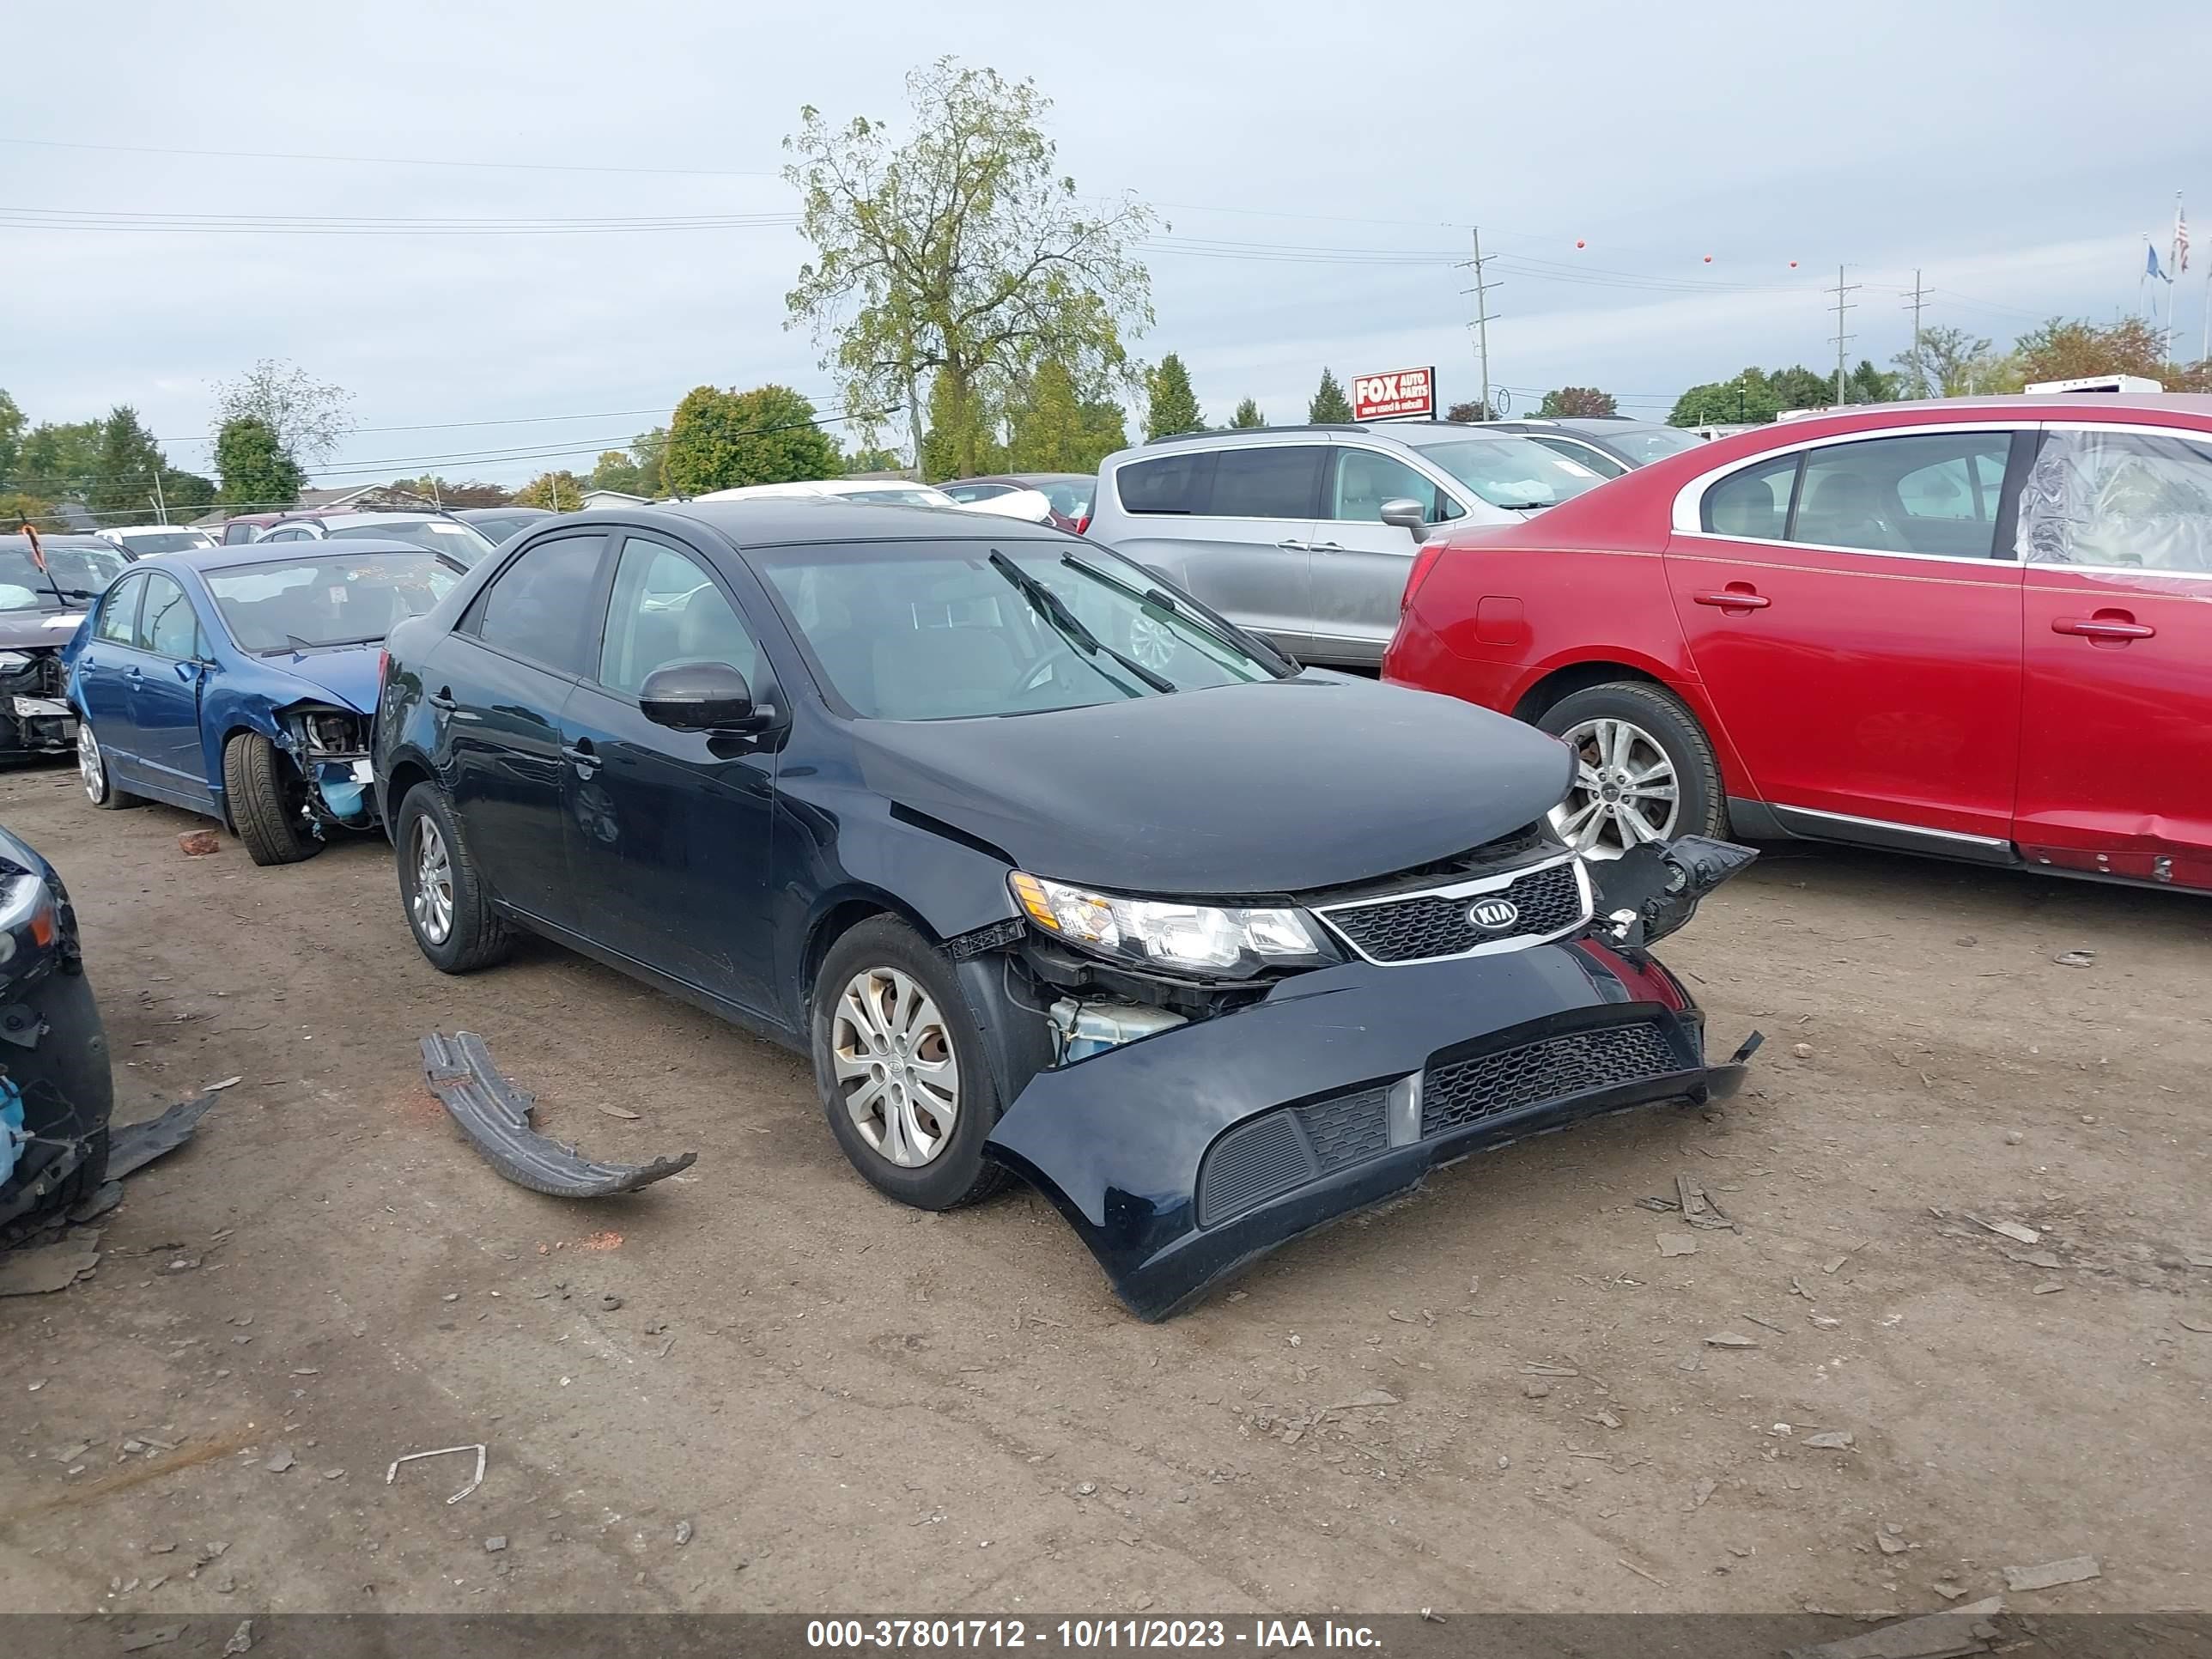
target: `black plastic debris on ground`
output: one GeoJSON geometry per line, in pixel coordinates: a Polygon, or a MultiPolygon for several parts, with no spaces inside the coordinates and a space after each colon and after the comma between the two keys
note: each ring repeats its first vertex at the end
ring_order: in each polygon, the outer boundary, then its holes
{"type": "Polygon", "coordinates": [[[200,1121],[218,1099],[216,1091],[206,1091],[192,1099],[175,1104],[153,1119],[112,1128],[106,1174],[109,1181],[118,1181],[180,1146],[191,1138],[200,1121]]]}
{"type": "Polygon", "coordinates": [[[436,1031],[422,1039],[421,1047],[427,1081],[461,1132],[502,1177],[543,1194],[569,1198],[597,1198],[635,1192],[690,1167],[696,1159],[694,1152],[635,1166],[600,1163],[583,1158],[575,1149],[541,1134],[532,1126],[535,1097],[514,1086],[496,1068],[481,1036],[463,1031],[448,1037],[436,1031]]]}

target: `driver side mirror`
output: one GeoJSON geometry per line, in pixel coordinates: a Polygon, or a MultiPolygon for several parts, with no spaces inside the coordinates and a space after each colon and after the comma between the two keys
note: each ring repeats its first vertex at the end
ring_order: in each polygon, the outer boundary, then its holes
{"type": "Polygon", "coordinates": [[[1410,498],[1400,497],[1383,501],[1378,514],[1382,522],[1407,529],[1417,544],[1425,541],[1430,530],[1425,510],[1419,502],[1410,498]]]}
{"type": "Polygon", "coordinates": [[[657,670],[647,677],[638,696],[641,713],[653,723],[673,730],[696,732],[750,732],[763,730],[775,720],[777,713],[772,706],[756,704],[746,679],[738,669],[723,662],[678,664],[657,670]]]}

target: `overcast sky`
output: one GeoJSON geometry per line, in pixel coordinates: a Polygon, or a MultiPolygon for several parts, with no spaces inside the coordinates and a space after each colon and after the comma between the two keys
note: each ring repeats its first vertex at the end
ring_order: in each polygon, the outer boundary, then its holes
{"type": "Polygon", "coordinates": [[[33,419],[83,419],[132,403],[183,465],[205,470],[211,383],[270,356],[351,389],[360,428],[319,483],[434,471],[511,483],[591,457],[660,420],[690,386],[783,381],[833,404],[816,342],[785,329],[782,298],[805,250],[787,225],[552,234],[297,234],[25,228],[48,214],[276,216],[428,220],[789,215],[779,145],[803,104],[899,119],[906,70],[945,52],[1038,81],[1065,167],[1085,191],[1133,191],[1170,221],[1172,244],[1147,251],[1158,322],[1139,353],[1181,352],[1212,420],[1251,394],[1273,421],[1300,420],[1317,376],[1435,363],[1447,402],[1476,392],[1462,254],[1477,222],[1492,264],[1492,376],[1528,410],[1547,386],[1595,384],[1657,418],[1683,387],[1753,364],[1833,366],[1835,267],[1845,264],[1850,356],[1886,363],[1911,337],[1902,291],[1923,272],[1929,318],[2006,342],[2055,313],[2109,319],[2136,303],[2146,231],[2166,254],[2177,189],[2203,208],[2199,252],[2173,298],[2182,346],[2196,356],[2212,258],[2212,142],[2201,95],[2212,32],[2205,0],[1755,3],[1194,3],[1059,7],[848,0],[829,8],[635,3],[109,3],[20,9],[9,18],[10,94],[0,131],[0,380],[33,419]],[[254,151],[358,160],[246,159],[192,151],[254,151]],[[489,459],[526,447],[574,454],[489,459]]]}

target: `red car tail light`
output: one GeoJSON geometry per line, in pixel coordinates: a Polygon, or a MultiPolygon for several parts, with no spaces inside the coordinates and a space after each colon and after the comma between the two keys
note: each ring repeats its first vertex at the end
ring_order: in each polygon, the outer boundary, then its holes
{"type": "Polygon", "coordinates": [[[1086,513],[1075,520],[1073,526],[1074,534],[1086,534],[1091,520],[1091,515],[1086,513]]]}
{"type": "Polygon", "coordinates": [[[1437,562],[1443,550],[1443,543],[1434,540],[1424,543],[1409,573],[1401,597],[1401,610],[1402,614],[1412,606],[1418,591],[1437,562]]]}

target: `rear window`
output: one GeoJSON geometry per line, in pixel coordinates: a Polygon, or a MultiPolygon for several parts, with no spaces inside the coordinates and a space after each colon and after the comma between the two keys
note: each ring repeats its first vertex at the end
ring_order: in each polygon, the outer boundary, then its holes
{"type": "Polygon", "coordinates": [[[1217,454],[1212,451],[1170,454],[1124,465],[1116,473],[1116,487],[1124,509],[1133,514],[1194,514],[1207,512],[1217,454]]]}
{"type": "Polygon", "coordinates": [[[465,523],[453,520],[434,520],[413,523],[340,526],[327,530],[328,539],[384,539],[406,541],[453,558],[465,565],[473,565],[493,550],[493,544],[475,528],[465,523]]]}
{"type": "Polygon", "coordinates": [[[1133,514],[1187,514],[1241,518],[1311,520],[1317,513],[1321,483],[1328,452],[1325,445],[1271,445],[1168,456],[1125,465],[1117,474],[1117,485],[1124,509],[1133,514]]]}

